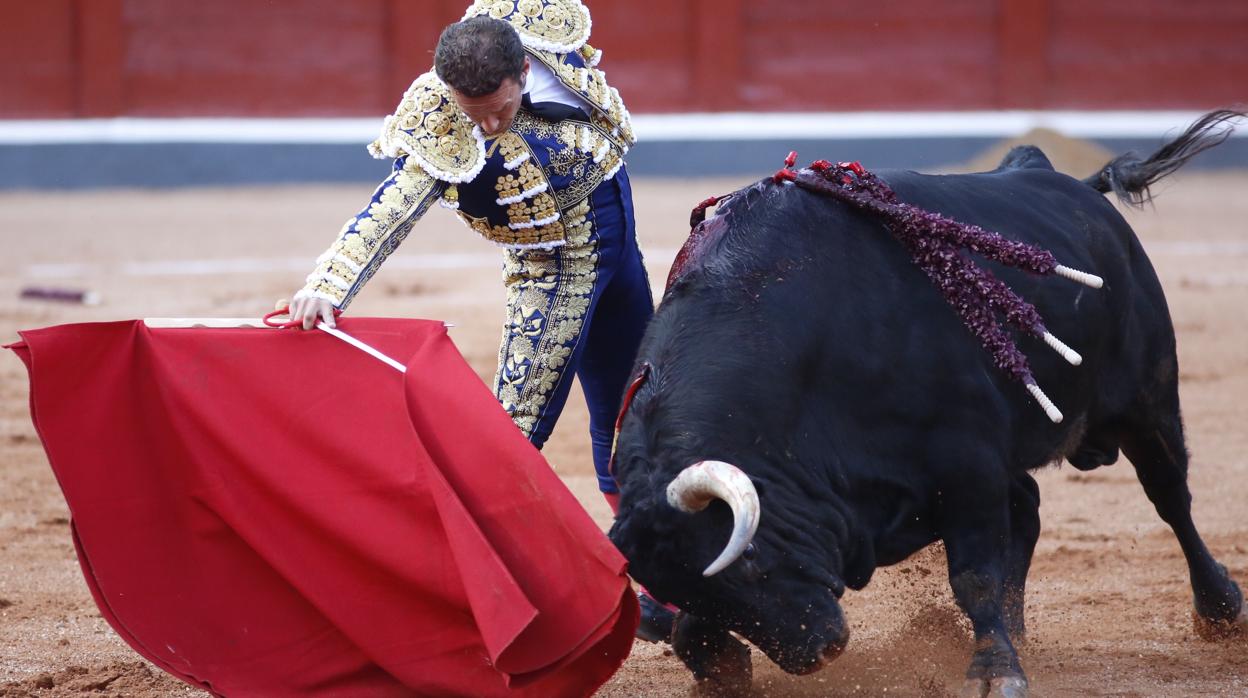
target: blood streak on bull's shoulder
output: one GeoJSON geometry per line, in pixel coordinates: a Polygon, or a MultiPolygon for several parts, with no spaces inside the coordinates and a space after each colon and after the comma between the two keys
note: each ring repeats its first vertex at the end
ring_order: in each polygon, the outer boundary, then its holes
{"type": "Polygon", "coordinates": [[[615,424],[613,442],[607,469],[608,473],[614,477],[614,469],[616,448],[621,427],[637,391],[649,376],[651,366],[648,362],[643,362],[626,392],[615,424]]]}

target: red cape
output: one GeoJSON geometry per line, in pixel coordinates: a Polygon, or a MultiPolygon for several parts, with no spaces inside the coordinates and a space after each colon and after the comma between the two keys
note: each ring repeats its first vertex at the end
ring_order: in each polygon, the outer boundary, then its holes
{"type": "Polygon", "coordinates": [[[534,695],[589,695],[611,676],[630,651],[638,614],[622,558],[534,448],[524,439],[436,322],[350,318],[340,328],[408,365],[406,375],[322,332],[245,329],[150,329],[138,321],[69,325],[24,332],[14,348],[31,372],[31,413],[73,517],[72,533],[84,575],[105,619],[138,653],[189,683],[225,695],[534,695]]]}

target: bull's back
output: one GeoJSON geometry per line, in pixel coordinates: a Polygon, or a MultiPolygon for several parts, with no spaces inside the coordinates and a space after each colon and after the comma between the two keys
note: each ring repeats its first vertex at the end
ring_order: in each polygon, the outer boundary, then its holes
{"type": "Polygon", "coordinates": [[[1051,251],[1059,264],[1102,276],[1106,285],[1095,290],[1054,276],[1040,277],[976,260],[1010,285],[1021,297],[1037,307],[1050,330],[1093,361],[1083,372],[1106,371],[1105,362],[1121,364],[1132,350],[1151,355],[1163,352],[1172,339],[1164,296],[1154,269],[1133,230],[1105,196],[1080,181],[1027,160],[1030,166],[1000,168],[994,172],[944,176],[922,175],[911,172],[894,172],[887,175],[901,200],[1051,251]],[[1129,334],[1149,346],[1128,347],[1121,344],[1129,334]]]}
{"type": "Polygon", "coordinates": [[[1002,234],[1006,238],[1027,242],[1052,251],[1061,263],[1078,268],[1080,262],[1091,268],[1098,264],[1110,267],[1125,256],[1136,242],[1130,227],[1103,195],[1067,175],[1042,167],[1004,167],[993,172],[951,175],[928,175],[905,171],[889,171],[881,174],[903,202],[1002,234]]]}
{"type": "MultiPolygon", "coordinates": [[[[640,357],[687,384],[687,395],[706,385],[732,385],[735,395],[778,396],[768,411],[776,432],[832,424],[834,440],[873,450],[865,459],[910,453],[930,434],[944,430],[996,439],[1014,463],[1030,468],[1045,463],[1075,442],[1082,424],[1129,401],[1142,372],[1139,357],[1154,350],[1131,343],[1149,308],[1164,304],[1156,278],[1131,229],[1102,195],[1076,180],[1044,168],[1028,167],[981,174],[934,176],[901,171],[880,172],[902,201],[1050,250],[1060,263],[1105,277],[1106,287],[1095,290],[1058,277],[1024,273],[975,258],[1039,311],[1048,329],[1084,356],[1083,366],[1072,367],[1037,339],[1011,331],[1039,383],[1068,418],[1062,425],[1052,425],[1021,384],[1005,374],[880,220],[818,193],[765,182],[739,193],[726,215],[726,233],[693,267],[661,305],[640,357]]],[[[693,411],[701,415],[718,408],[700,403],[693,411]]],[[[734,405],[727,405],[721,419],[732,421],[734,405]]]]}
{"type": "MultiPolygon", "coordinates": [[[[880,313],[899,307],[890,323],[899,328],[910,322],[923,327],[922,342],[904,341],[914,330],[900,330],[891,338],[881,338],[862,352],[880,352],[903,365],[895,370],[923,389],[929,403],[944,403],[944,410],[931,416],[943,420],[950,411],[972,428],[996,430],[1006,436],[1012,460],[1032,468],[1074,447],[1084,426],[1126,409],[1149,373],[1147,363],[1173,342],[1159,282],[1132,229],[1104,196],[1079,181],[1044,167],[1007,167],[990,173],[939,176],[897,171],[881,173],[902,201],[1051,251],[1060,264],[1103,276],[1106,286],[1097,290],[1054,276],[1038,276],[971,257],[1004,281],[1017,295],[1037,308],[1048,330],[1078,351],[1085,361],[1073,367],[1039,340],[1010,329],[1016,344],[1026,357],[1038,382],[1067,417],[1063,424],[1052,424],[1018,382],[996,367],[988,353],[964,326],[934,285],[912,265],[904,251],[890,256],[891,269],[879,268],[879,273],[902,274],[906,279],[886,302],[863,300],[880,313]],[[903,357],[887,349],[890,339],[910,348],[903,357]]],[[[900,246],[895,240],[876,240],[872,244],[900,246]]]]}

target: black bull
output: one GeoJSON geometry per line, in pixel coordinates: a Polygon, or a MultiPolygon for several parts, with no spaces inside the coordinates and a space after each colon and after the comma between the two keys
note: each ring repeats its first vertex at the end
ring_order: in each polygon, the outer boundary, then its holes
{"type": "Polygon", "coordinates": [[[681,609],[672,637],[674,649],[699,679],[738,689],[750,682],[749,650],[728,633],[743,635],[789,673],[813,672],[845,647],[849,634],[838,601],[846,588],[863,588],[877,566],[894,564],[938,539],[944,542],[954,597],[972,622],[977,644],[967,676],[970,694],[1022,695],[1027,687],[1012,641],[1024,633],[1023,589],[1039,529],[1039,490],[1029,471],[1065,458],[1084,470],[1113,462],[1124,451],[1161,518],[1173,528],[1189,566],[1198,630],[1203,636],[1242,633],[1247,626],[1240,590],[1206,548],[1192,522],[1173,330],[1162,288],[1135,234],[1102,192],[1138,201],[1148,197],[1148,186],[1220,139],[1209,131],[1239,114],[1214,112],[1145,161],[1124,155],[1084,182],[1055,172],[1037,148],[1016,148],[996,171],[936,177],[905,171],[880,172],[902,201],[1051,250],[1059,263],[1104,277],[1103,289],[984,264],[1039,310],[1049,330],[1083,355],[1082,366],[1072,367],[1037,339],[1015,337],[1040,384],[1066,416],[1059,425],[1050,421],[1021,385],[1002,373],[897,240],[872,216],[803,188],[768,178],[734,193],[707,222],[701,251],[668,289],[640,348],[637,365],[649,367],[620,424],[615,465],[623,499],[610,537],[627,557],[636,580],[681,609]],[[745,475],[760,505],[759,525],[748,546],[734,537],[726,568],[705,577],[703,572],[734,534],[734,508],[714,486],[692,480],[692,514],[669,504],[669,486],[690,464],[721,460],[745,475]]]}

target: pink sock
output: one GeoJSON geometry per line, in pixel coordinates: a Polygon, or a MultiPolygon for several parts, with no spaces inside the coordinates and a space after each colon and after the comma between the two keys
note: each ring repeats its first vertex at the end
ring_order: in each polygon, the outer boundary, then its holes
{"type": "Polygon", "coordinates": [[[620,497],[619,492],[613,493],[604,492],[602,493],[613,513],[613,515],[618,514],[620,497]]]}

